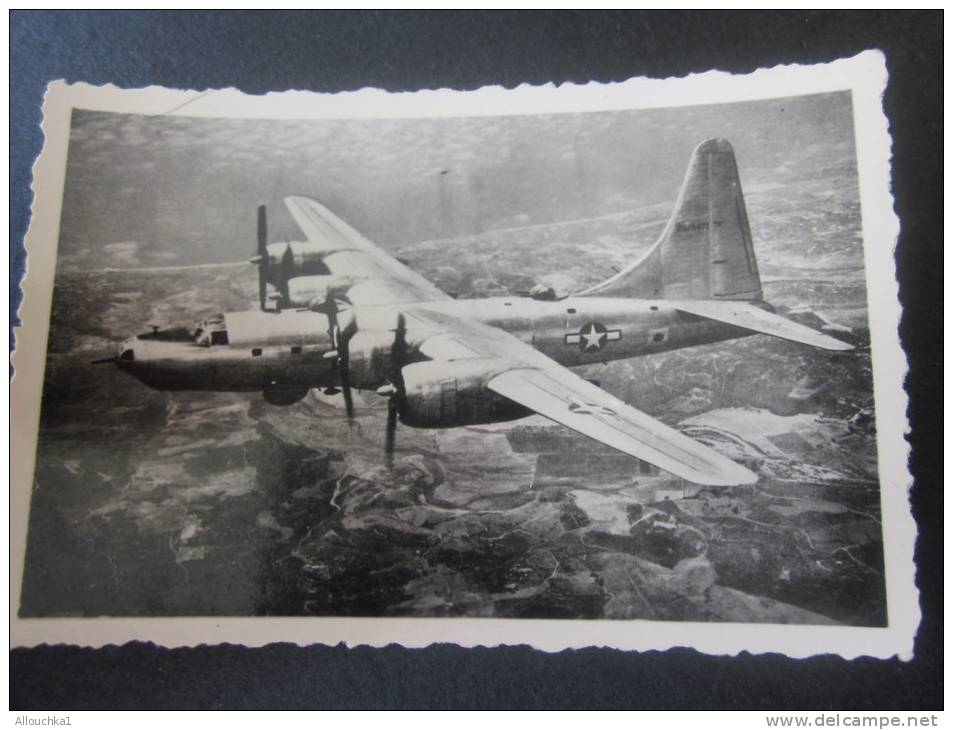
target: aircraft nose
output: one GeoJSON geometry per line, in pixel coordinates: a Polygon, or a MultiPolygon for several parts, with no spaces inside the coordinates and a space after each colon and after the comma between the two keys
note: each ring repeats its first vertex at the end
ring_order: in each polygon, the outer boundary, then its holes
{"type": "Polygon", "coordinates": [[[135,338],[131,338],[122,342],[119,346],[117,353],[117,364],[121,367],[127,366],[135,361],[135,350],[133,345],[135,338]]]}
{"type": "Polygon", "coordinates": [[[135,359],[135,352],[132,343],[135,338],[130,338],[120,343],[114,356],[91,361],[91,364],[97,365],[110,363],[114,363],[120,367],[128,367],[135,359]]]}

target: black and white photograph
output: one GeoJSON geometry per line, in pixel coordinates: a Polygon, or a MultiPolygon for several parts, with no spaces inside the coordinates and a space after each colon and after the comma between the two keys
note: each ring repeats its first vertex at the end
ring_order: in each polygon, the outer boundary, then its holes
{"type": "Polygon", "coordinates": [[[719,625],[889,628],[886,490],[905,504],[905,484],[883,479],[884,423],[872,336],[873,298],[895,296],[869,279],[855,98],[850,89],[787,94],[748,100],[572,111],[297,118],[290,103],[273,118],[193,112],[202,95],[146,111],[71,106],[49,296],[48,330],[38,366],[38,418],[17,619],[275,618],[486,619],[501,621],[561,620],[563,634],[589,623],[651,634],[656,624],[719,625]]]}

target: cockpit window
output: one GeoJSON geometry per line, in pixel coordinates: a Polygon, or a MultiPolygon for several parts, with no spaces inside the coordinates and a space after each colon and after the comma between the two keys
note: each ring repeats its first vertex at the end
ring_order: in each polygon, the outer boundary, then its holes
{"type": "Polygon", "coordinates": [[[228,338],[224,314],[215,314],[196,324],[193,329],[193,338],[196,344],[206,347],[217,345],[228,345],[228,338]]]}

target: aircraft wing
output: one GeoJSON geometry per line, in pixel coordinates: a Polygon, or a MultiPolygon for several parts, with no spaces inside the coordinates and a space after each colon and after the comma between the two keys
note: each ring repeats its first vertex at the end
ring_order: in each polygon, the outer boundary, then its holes
{"type": "Polygon", "coordinates": [[[676,309],[698,316],[730,324],[747,330],[829,350],[844,351],[854,349],[852,345],[770,312],[747,302],[722,300],[723,301],[708,301],[670,302],[676,309]]]}
{"type": "Polygon", "coordinates": [[[451,298],[422,276],[413,271],[364,237],[344,221],[318,202],[304,197],[290,196],[283,200],[309,242],[329,251],[322,261],[334,275],[362,277],[367,279],[348,290],[348,299],[354,304],[380,304],[446,300],[451,298]]]}
{"type": "Polygon", "coordinates": [[[710,485],[734,485],[752,483],[758,478],[751,471],[618,399],[580,377],[510,334],[489,326],[440,313],[414,310],[408,315],[425,326],[425,333],[419,343],[420,352],[433,360],[449,361],[468,358],[492,358],[505,364],[496,367],[487,384],[490,390],[574,430],[620,451],[650,463],[692,482],[710,485]]]}

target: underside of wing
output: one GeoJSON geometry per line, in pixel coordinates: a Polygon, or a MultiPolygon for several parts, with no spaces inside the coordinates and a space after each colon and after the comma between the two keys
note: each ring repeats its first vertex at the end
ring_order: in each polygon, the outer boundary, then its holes
{"type": "Polygon", "coordinates": [[[350,277],[357,282],[348,292],[348,299],[354,304],[381,304],[447,300],[448,295],[360,234],[346,222],[316,201],[298,196],[285,197],[286,205],[310,244],[325,252],[323,262],[333,275],[350,277]]]}
{"type": "Polygon", "coordinates": [[[493,327],[439,313],[414,310],[408,314],[417,322],[429,326],[431,330],[419,345],[421,353],[432,359],[448,361],[472,358],[492,358],[505,361],[508,367],[493,372],[487,382],[487,388],[548,418],[620,451],[650,463],[692,482],[720,486],[752,483],[758,478],[751,471],[616,398],[600,388],[586,381],[515,337],[493,327]]]}
{"type": "Polygon", "coordinates": [[[736,326],[750,331],[768,335],[828,350],[843,351],[854,349],[852,345],[770,312],[747,302],[726,301],[712,301],[672,302],[673,306],[680,311],[736,326]]]}

